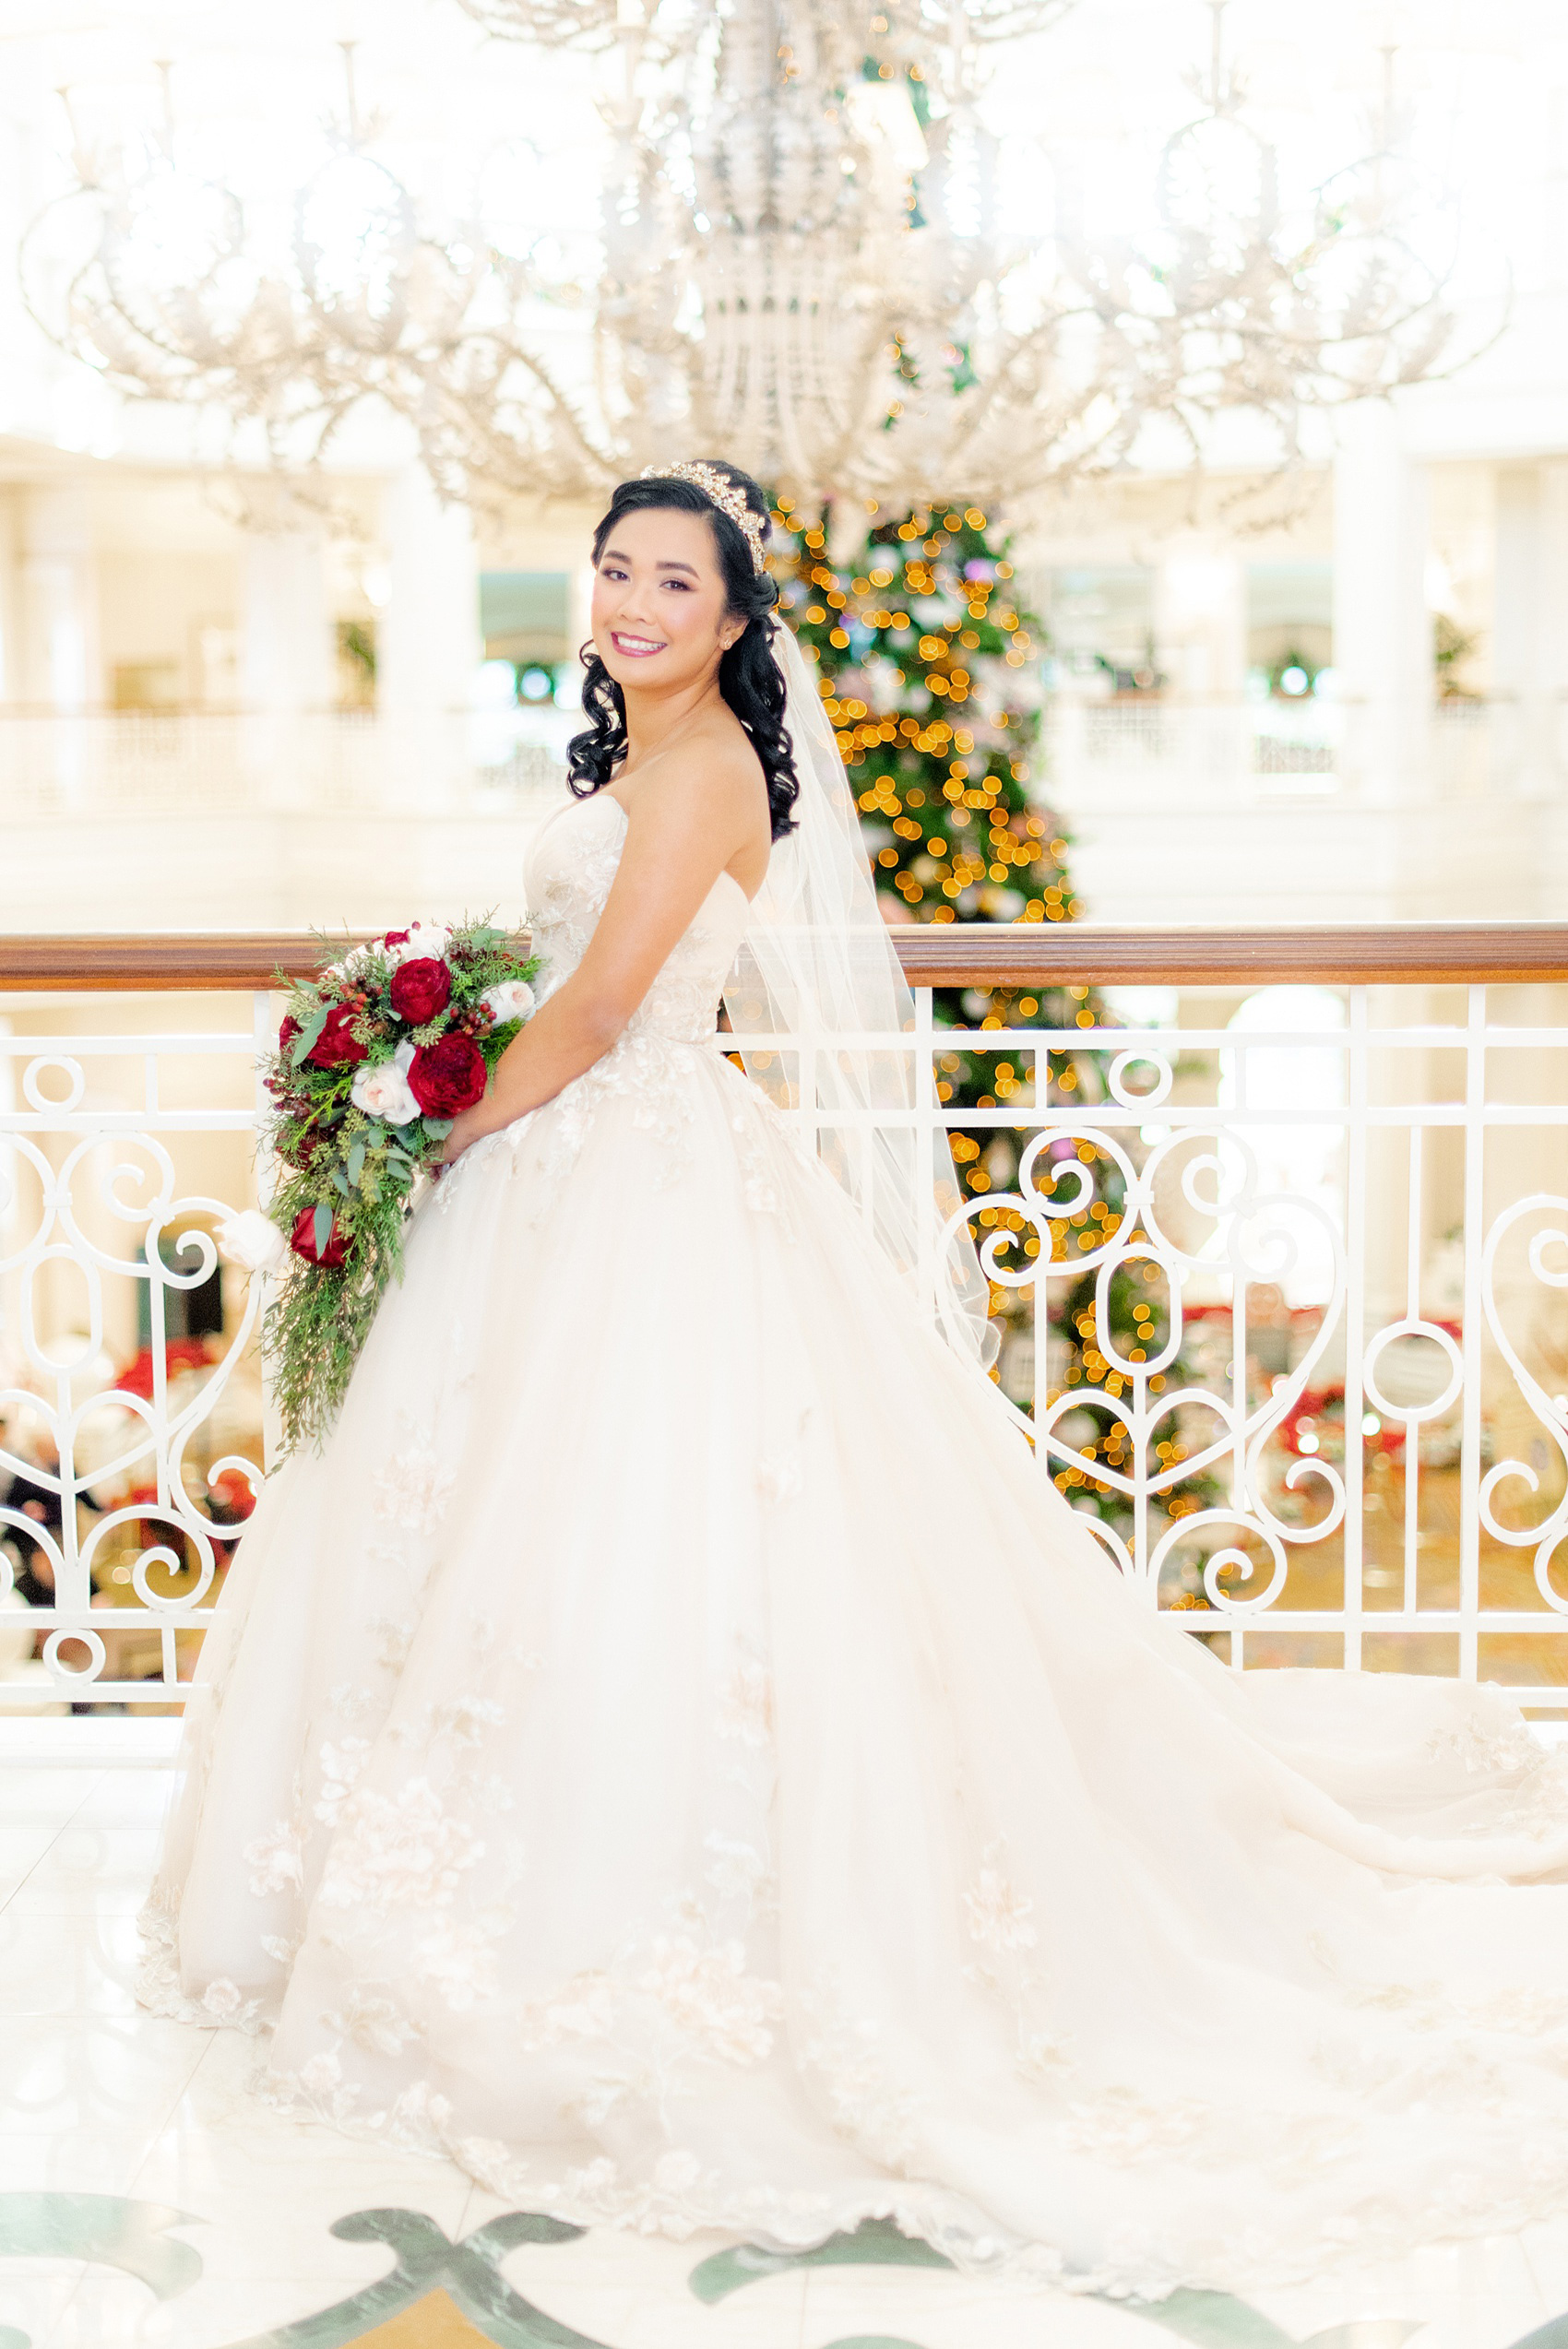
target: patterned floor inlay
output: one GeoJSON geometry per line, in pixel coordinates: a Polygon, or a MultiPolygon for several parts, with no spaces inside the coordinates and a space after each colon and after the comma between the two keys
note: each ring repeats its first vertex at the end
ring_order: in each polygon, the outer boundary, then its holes
{"type": "Polygon", "coordinates": [[[1568,2212],[1519,2236],[1435,2246],[1355,2277],[1322,2280],[1247,2301],[1215,2293],[1182,2292],[1155,2307],[1028,2292],[953,2270],[935,2250],[879,2224],[794,2256],[707,2234],[685,2245],[602,2227],[584,2231],[505,2206],[447,2164],[379,2151],[259,2108],[248,2092],[254,2052],[232,2035],[191,2033],[137,2012],[132,1985],[135,1916],[168,1791],[166,1768],[11,1770],[0,1789],[0,2349],[1568,2349],[1568,2212]]]}
{"type": "Polygon", "coordinates": [[[544,2314],[511,2290],[499,2272],[501,2260],[521,2243],[545,2244],[577,2239],[584,2230],[548,2217],[518,2212],[498,2218],[455,2244],[434,2221],[412,2210],[383,2209],[354,2213],[336,2221],[329,2232],[346,2241],[385,2241],[398,2255],[390,2275],[335,2307],[235,2345],[235,2349],[338,2349],[343,2344],[479,2341],[496,2344],[496,2349],[607,2349],[544,2314]],[[414,2312],[426,2309],[422,2331],[410,2327],[414,2312]]]}
{"type": "MultiPolygon", "coordinates": [[[[191,2246],[166,2235],[165,2229],[201,2223],[176,2209],[107,2194],[53,2192],[0,2192],[0,2254],[110,2265],[144,2282],[160,2300],[173,2298],[198,2280],[204,2268],[200,2253],[191,2246]]],[[[0,2349],[11,2349],[6,2334],[0,2332],[0,2349]]]]}
{"type": "Polygon", "coordinates": [[[888,2221],[865,2221],[852,2235],[837,2235],[814,2248],[800,2252],[777,2252],[751,2244],[739,2245],[707,2259],[692,2271],[690,2288],[703,2302],[715,2303],[758,2277],[796,2268],[889,2263],[951,2271],[951,2261],[928,2244],[903,2235],[888,2221]]]}
{"type": "MultiPolygon", "coordinates": [[[[389,2273],[336,2303],[244,2338],[190,2338],[188,2349],[622,2349],[622,2344],[577,2330],[528,2300],[502,2274],[502,2262],[518,2248],[581,2242],[586,2230],[540,2214],[517,2212],[498,2215],[457,2241],[417,2209],[386,2207],[356,2212],[338,2219],[327,2231],[343,2241],[385,2244],[395,2255],[389,2273]]],[[[103,2194],[16,2192],[0,2195],[0,2254],[112,2267],[147,2285],[160,2302],[174,2299],[202,2279],[202,2253],[167,2231],[204,2222],[169,2206],[103,2194]]],[[[1399,2349],[1424,2327],[1420,2320],[1390,2318],[1360,2319],[1299,2337],[1247,2304],[1221,2293],[1182,2291],[1161,2303],[1114,2303],[1122,2315],[1157,2331],[1199,2349],[1399,2349]]],[[[733,2244],[697,2261],[686,2284],[697,2308],[714,2308],[743,2287],[791,2271],[883,2267],[954,2272],[944,2255],[884,2222],[872,2222],[802,2252],[778,2252],[752,2244],[733,2244]]],[[[813,2345],[814,2349],[922,2349],[902,2334],[859,2332],[813,2345]]],[[[1568,2349],[1568,2316],[1510,2345],[1512,2349],[1568,2349]]],[[[0,2349],[46,2349],[18,2329],[0,2326],[0,2349]]]]}

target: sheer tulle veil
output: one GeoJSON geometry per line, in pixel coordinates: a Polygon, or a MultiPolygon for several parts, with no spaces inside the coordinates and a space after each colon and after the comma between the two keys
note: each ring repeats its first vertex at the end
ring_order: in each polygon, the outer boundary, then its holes
{"type": "Polygon", "coordinates": [[[956,1347],[978,1362],[989,1358],[988,1288],[969,1234],[945,1132],[931,1121],[936,1098],[930,1057],[916,1042],[915,1003],[878,903],[850,784],[812,670],[788,625],[773,620],[771,647],[788,690],[786,715],[800,787],[795,830],[776,843],[724,999],[748,1074],[781,1106],[816,1123],[817,1147],[901,1274],[932,1295],[939,1325],[956,1347]],[[878,1040],[890,1033],[909,1036],[909,1048],[890,1049],[878,1040]]]}

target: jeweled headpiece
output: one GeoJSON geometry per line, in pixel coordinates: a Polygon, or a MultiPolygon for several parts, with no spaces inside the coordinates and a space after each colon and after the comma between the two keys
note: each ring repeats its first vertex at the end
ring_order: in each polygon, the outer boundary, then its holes
{"type": "Polygon", "coordinates": [[[663,466],[649,466],[643,469],[641,479],[681,479],[698,488],[717,508],[726,514],[742,530],[751,552],[754,568],[759,574],[766,569],[762,518],[754,511],[740,487],[711,465],[701,461],[687,461],[663,466]]]}

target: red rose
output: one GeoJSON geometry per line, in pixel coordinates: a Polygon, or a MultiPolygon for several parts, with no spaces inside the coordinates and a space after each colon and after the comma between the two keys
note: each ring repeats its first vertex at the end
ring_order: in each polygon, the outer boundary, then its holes
{"type": "Polygon", "coordinates": [[[325,1250],[318,1254],[315,1238],[315,1206],[307,1206],[302,1209],[294,1223],[291,1235],[291,1244],[295,1252],[308,1263],[326,1268],[341,1266],[345,1259],[346,1248],[345,1237],[334,1215],[325,1250]]]}
{"type": "Polygon", "coordinates": [[[329,1010],[324,1026],[305,1058],[312,1065],[324,1069],[362,1062],[367,1057],[367,1047],[351,1033],[352,1024],[360,1014],[353,1005],[339,1002],[329,1010]]]}
{"type": "Polygon", "coordinates": [[[293,1041],[301,1032],[301,1024],[291,1014],[285,1014],[279,1034],[279,1048],[280,1054],[287,1055],[293,1041]]]}
{"type": "Polygon", "coordinates": [[[391,977],[390,999],[393,1011],[411,1025],[423,1025],[447,1007],[452,993],[451,975],[445,961],[436,956],[415,958],[402,964],[391,977]]]}
{"type": "Polygon", "coordinates": [[[423,1113],[434,1118],[449,1120],[482,1098],[488,1078],[483,1056],[470,1038],[452,1032],[433,1045],[416,1050],[408,1071],[408,1084],[423,1113]]]}
{"type": "Polygon", "coordinates": [[[410,932],[406,929],[402,931],[386,933],[382,942],[383,945],[387,947],[407,943],[410,932]]]}

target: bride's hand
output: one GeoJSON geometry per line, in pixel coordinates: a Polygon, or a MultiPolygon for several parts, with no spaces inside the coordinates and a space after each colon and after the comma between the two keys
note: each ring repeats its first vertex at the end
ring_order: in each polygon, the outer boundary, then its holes
{"type": "Polygon", "coordinates": [[[480,1137],[484,1129],[476,1109],[464,1110],[455,1119],[443,1148],[440,1164],[443,1168],[456,1161],[468,1147],[480,1137]]]}

